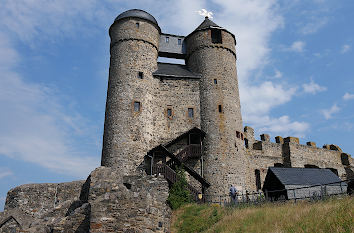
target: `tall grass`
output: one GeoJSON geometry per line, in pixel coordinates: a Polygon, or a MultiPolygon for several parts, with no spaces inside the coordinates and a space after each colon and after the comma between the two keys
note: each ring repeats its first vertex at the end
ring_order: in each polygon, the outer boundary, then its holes
{"type": "Polygon", "coordinates": [[[272,204],[272,203],[261,206],[257,206],[244,208],[226,208],[213,205],[191,205],[185,206],[175,212],[171,229],[173,233],[216,232],[270,232],[274,233],[279,232],[327,232],[331,233],[338,232],[346,232],[350,233],[354,232],[354,200],[351,196],[341,199],[331,199],[314,203],[310,203],[305,201],[298,203],[272,204]]]}

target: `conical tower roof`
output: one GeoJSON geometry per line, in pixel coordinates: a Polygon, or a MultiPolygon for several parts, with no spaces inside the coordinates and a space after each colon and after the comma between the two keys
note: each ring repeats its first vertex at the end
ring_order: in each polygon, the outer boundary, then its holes
{"type": "Polygon", "coordinates": [[[210,28],[217,28],[221,29],[223,28],[219,26],[208,18],[209,17],[205,17],[205,19],[194,31],[202,30],[210,28]]]}

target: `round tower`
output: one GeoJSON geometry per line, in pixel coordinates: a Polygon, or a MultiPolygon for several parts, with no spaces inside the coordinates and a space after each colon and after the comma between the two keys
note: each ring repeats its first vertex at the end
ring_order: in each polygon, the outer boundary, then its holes
{"type": "Polygon", "coordinates": [[[228,195],[230,184],[245,188],[246,170],[246,160],[244,152],[244,138],[238,84],[236,65],[236,52],[235,48],[236,42],[234,35],[225,29],[217,25],[206,17],[202,24],[186,38],[187,53],[186,62],[188,66],[193,72],[200,73],[202,76],[200,83],[200,98],[201,126],[202,130],[206,132],[206,136],[203,142],[204,174],[205,179],[209,181],[211,185],[206,191],[206,195],[210,195],[209,198],[223,196],[228,195]]]}
{"type": "Polygon", "coordinates": [[[103,141],[102,158],[101,162],[102,166],[118,167],[125,174],[133,173],[142,162],[153,139],[152,114],[153,92],[154,83],[152,74],[157,68],[158,49],[160,36],[161,31],[155,18],[147,12],[141,10],[133,9],[122,13],[115,20],[109,30],[109,34],[111,39],[110,50],[110,60],[109,77],[106,106],[103,141]]]}

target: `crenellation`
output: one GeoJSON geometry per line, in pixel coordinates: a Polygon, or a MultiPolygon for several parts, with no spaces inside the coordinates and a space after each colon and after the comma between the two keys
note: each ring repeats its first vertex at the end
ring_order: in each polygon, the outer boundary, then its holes
{"type": "Polygon", "coordinates": [[[270,142],[270,135],[268,134],[262,134],[260,135],[261,141],[270,142]]]}
{"type": "Polygon", "coordinates": [[[276,136],[275,139],[276,143],[278,143],[283,144],[284,142],[284,138],[280,136],[276,136]]]}
{"type": "Polygon", "coordinates": [[[303,146],[297,137],[275,137],[275,142],[271,142],[269,133],[260,134],[260,141],[254,138],[255,129],[247,125],[243,128],[236,63],[236,41],[235,36],[206,17],[202,24],[187,36],[180,36],[162,33],[155,18],[145,11],[134,9],[121,13],[108,30],[111,40],[109,77],[107,93],[101,166],[94,170],[85,181],[55,184],[33,184],[16,187],[8,192],[4,213],[0,213],[0,224],[5,220],[5,227],[0,226],[0,232],[12,232],[20,227],[31,232],[120,232],[170,232],[169,222],[171,211],[166,203],[169,189],[176,180],[176,166],[185,165],[187,180],[194,194],[203,193],[208,201],[220,201],[221,196],[228,197],[230,183],[243,192],[261,190],[269,167],[327,168],[344,180],[350,178],[354,178],[354,159],[335,144],[327,144],[318,149],[315,142],[308,142],[303,146]],[[185,65],[156,62],[159,56],[179,58],[185,58],[185,65]],[[162,172],[166,177],[160,176],[162,172]]]}
{"type": "Polygon", "coordinates": [[[314,148],[318,148],[316,147],[316,143],[311,141],[307,142],[306,141],[306,145],[314,148]]]}

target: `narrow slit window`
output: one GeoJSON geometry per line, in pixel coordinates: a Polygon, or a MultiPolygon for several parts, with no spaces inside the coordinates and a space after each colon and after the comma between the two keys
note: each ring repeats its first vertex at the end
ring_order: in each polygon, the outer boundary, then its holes
{"type": "Polygon", "coordinates": [[[138,27],[139,29],[140,25],[137,21],[136,26],[137,29],[138,27]]]}
{"type": "Polygon", "coordinates": [[[245,147],[248,148],[249,148],[248,139],[245,138],[244,143],[245,141],[245,147]]]}
{"type": "Polygon", "coordinates": [[[211,29],[211,35],[212,43],[214,43],[221,44],[222,42],[222,37],[221,30],[219,29],[211,29]]]}
{"type": "Polygon", "coordinates": [[[182,44],[182,40],[180,39],[178,39],[178,45],[181,45],[182,44]]]}
{"type": "Polygon", "coordinates": [[[165,40],[166,43],[169,43],[169,37],[166,37],[165,40]]]}
{"type": "Polygon", "coordinates": [[[190,118],[194,118],[194,109],[192,108],[188,108],[188,117],[190,118]]]}
{"type": "Polygon", "coordinates": [[[140,112],[141,107],[141,103],[137,101],[135,101],[134,104],[134,112],[140,112]]]}
{"type": "Polygon", "coordinates": [[[143,79],[144,74],[142,73],[144,72],[138,72],[138,77],[139,79],[143,79]]]}
{"type": "Polygon", "coordinates": [[[214,79],[214,84],[217,84],[217,79],[214,79]]]}
{"type": "Polygon", "coordinates": [[[244,140],[244,136],[242,132],[241,135],[241,139],[244,140]]]}
{"type": "Polygon", "coordinates": [[[218,105],[218,109],[219,113],[222,113],[222,105],[218,105]]]}
{"type": "Polygon", "coordinates": [[[170,119],[172,116],[172,110],[173,109],[169,108],[167,110],[167,115],[170,119]]]}

